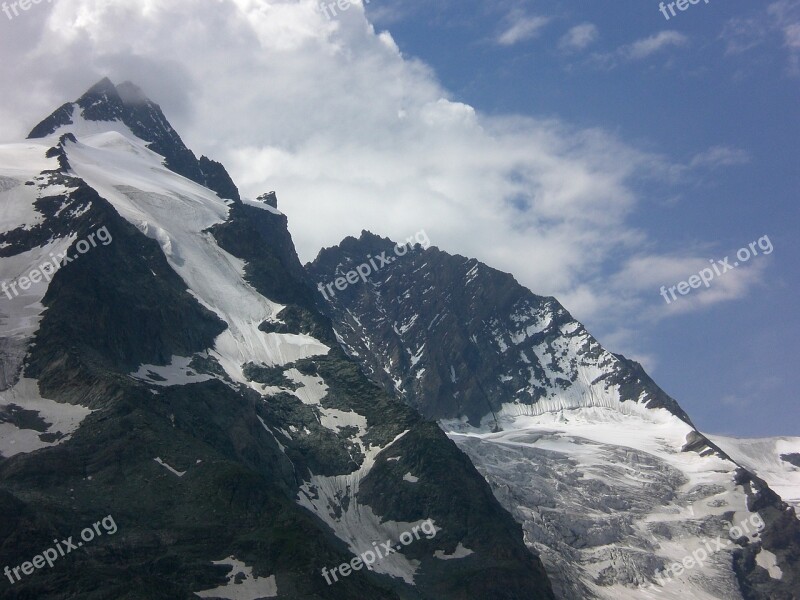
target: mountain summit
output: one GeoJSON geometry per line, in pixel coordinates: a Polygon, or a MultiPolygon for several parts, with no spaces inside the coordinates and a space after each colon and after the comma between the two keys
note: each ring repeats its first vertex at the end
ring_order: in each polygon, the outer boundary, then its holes
{"type": "Polygon", "coordinates": [[[199,159],[185,144],[167,120],[159,106],[148,98],[140,88],[128,81],[116,86],[107,78],[103,78],[73,103],[66,103],[32,129],[27,139],[36,139],[68,132],[79,135],[109,128],[110,123],[122,124],[136,137],[147,142],[150,149],[164,157],[166,166],[175,172],[218,193],[223,198],[239,200],[239,191],[222,165],[204,156],[199,159]]]}

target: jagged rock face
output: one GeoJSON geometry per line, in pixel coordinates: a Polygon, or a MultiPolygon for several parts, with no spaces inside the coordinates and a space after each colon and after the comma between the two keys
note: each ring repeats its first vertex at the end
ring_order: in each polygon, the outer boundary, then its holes
{"type": "MultiPolygon", "coordinates": [[[[349,353],[361,359],[367,373],[387,389],[393,389],[425,415],[437,419],[466,418],[472,425],[502,413],[549,407],[554,401],[563,407],[614,406],[629,399],[653,408],[664,407],[689,423],[689,418],[677,404],[655,385],[638,364],[608,352],[553,298],[536,296],[518,284],[512,276],[490,268],[473,259],[448,255],[434,247],[424,250],[419,246],[372,275],[367,283],[354,284],[330,297],[326,306],[349,353]]],[[[329,282],[385,251],[392,257],[393,242],[364,232],[359,240],[348,238],[338,247],[325,250],[307,267],[313,282],[329,282]]]]}
{"type": "Polygon", "coordinates": [[[347,238],[337,247],[326,249],[306,268],[322,305],[349,355],[357,359],[368,376],[427,416],[435,418],[484,475],[500,501],[523,526],[527,545],[541,555],[558,598],[626,598],[772,599],[800,597],[800,524],[795,514],[765,483],[742,468],[697,430],[681,407],[657,386],[637,363],[607,351],[554,299],[534,295],[509,276],[470,259],[419,246],[402,257],[392,251],[393,242],[364,232],[359,239],[347,238]],[[333,289],[324,287],[381,253],[393,258],[363,281],[333,289]],[[663,571],[709,543],[715,551],[700,564],[669,577],[663,571]],[[733,540],[727,533],[744,520],[751,533],[733,540]]]}
{"type": "MultiPolygon", "coordinates": [[[[0,406],[0,564],[17,566],[109,514],[120,528],[50,567],[3,586],[2,597],[51,599],[249,597],[358,599],[554,598],[541,562],[524,544],[520,525],[502,508],[477,470],[440,429],[370,381],[338,346],[329,319],[319,312],[288,232],[286,217],[266,203],[227,197],[196,182],[191,161],[158,108],[131,87],[101,82],[74,105],[66,105],[35,130],[29,143],[0,147],[1,202],[14,206],[0,227],[0,281],[16,281],[52,254],[76,257],[43,280],[0,302],[0,351],[4,384],[0,406]],[[328,586],[321,573],[428,521],[437,531],[328,586]],[[79,253],[81,242],[102,228],[108,242],[79,253]],[[16,168],[4,170],[4,160],[12,158],[16,168]]],[[[217,183],[230,180],[221,166],[214,168],[217,183]]]]}
{"type": "Polygon", "coordinates": [[[257,198],[257,200],[263,202],[268,205],[276,209],[278,208],[278,202],[276,193],[273,191],[263,194],[257,198]]]}
{"type": "Polygon", "coordinates": [[[791,464],[797,467],[800,467],[800,453],[793,453],[789,454],[784,454],[780,456],[782,460],[791,464]]]}

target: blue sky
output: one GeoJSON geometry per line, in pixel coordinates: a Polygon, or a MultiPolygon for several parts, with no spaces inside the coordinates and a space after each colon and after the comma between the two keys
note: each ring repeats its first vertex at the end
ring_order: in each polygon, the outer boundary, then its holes
{"type": "Polygon", "coordinates": [[[225,163],[246,196],[276,190],[302,260],[312,260],[319,249],[365,229],[400,240],[424,228],[433,244],[512,273],[533,292],[556,297],[610,349],[642,361],[658,383],[678,400],[703,431],[744,436],[798,435],[799,397],[792,378],[800,329],[796,314],[800,249],[797,241],[800,139],[800,0],[699,2],[667,21],[652,0],[601,0],[583,3],[495,0],[372,0],[327,18],[316,0],[217,0],[200,5],[194,0],[61,0],[35,5],[11,20],[0,15],[0,74],[5,86],[0,102],[0,142],[20,139],[44,116],[103,77],[136,82],[160,105],[191,148],[225,163]],[[672,286],[766,235],[775,248],[667,305],[659,294],[660,286],[672,286]]]}
{"type": "MultiPolygon", "coordinates": [[[[732,164],[665,185],[645,185],[641,192],[649,197],[633,218],[653,243],[667,251],[690,247],[705,249],[709,259],[720,259],[766,234],[776,249],[770,256],[753,259],[768,262],[763,279],[738,298],[652,324],[642,330],[642,352],[653,357],[653,375],[662,386],[679,400],[699,426],[715,432],[743,435],[800,434],[800,392],[790,376],[799,354],[795,346],[799,333],[797,309],[800,208],[800,80],[797,61],[800,54],[800,3],[700,2],[666,21],[655,2],[636,0],[585,3],[543,2],[488,3],[470,0],[455,2],[371,2],[367,13],[389,30],[402,50],[427,62],[457,99],[489,113],[516,113],[559,118],[582,127],[602,127],[639,146],[667,156],[678,162],[689,160],[704,148],[720,146],[741,151],[741,160],[731,155],[732,164]],[[651,53],[633,58],[633,45],[649,38],[651,53]]],[[[654,288],[653,305],[665,305],[654,288]]],[[[603,338],[604,326],[595,331],[603,338]]]]}

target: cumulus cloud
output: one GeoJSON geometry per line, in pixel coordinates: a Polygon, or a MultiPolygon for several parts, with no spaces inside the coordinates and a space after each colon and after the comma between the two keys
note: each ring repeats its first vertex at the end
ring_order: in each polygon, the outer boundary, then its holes
{"type": "MultiPolygon", "coordinates": [[[[425,63],[403,56],[389,33],[374,30],[359,3],[331,20],[319,12],[316,0],[220,0],[199,5],[195,0],[115,0],[60,0],[34,14],[0,44],[10,59],[0,63],[5,92],[0,101],[0,136],[19,137],[56,106],[77,96],[103,75],[136,81],[162,107],[190,147],[225,163],[246,197],[276,189],[302,259],[312,260],[319,249],[365,229],[400,240],[424,227],[434,244],[447,251],[475,257],[516,277],[535,292],[559,297],[576,316],[595,326],[601,322],[610,329],[630,321],[637,310],[643,315],[654,290],[629,285],[631,272],[641,268],[623,258],[651,254],[645,233],[630,224],[642,199],[635,189],[668,178],[674,166],[665,158],[641,151],[603,130],[574,128],[565,122],[508,115],[489,116],[453,98],[425,63]]],[[[672,34],[632,46],[631,55],[642,57],[684,39],[672,34]]],[[[511,43],[533,34],[543,23],[535,18],[505,38],[511,43]]],[[[721,302],[734,296],[730,293],[716,296],[721,302]]]]}

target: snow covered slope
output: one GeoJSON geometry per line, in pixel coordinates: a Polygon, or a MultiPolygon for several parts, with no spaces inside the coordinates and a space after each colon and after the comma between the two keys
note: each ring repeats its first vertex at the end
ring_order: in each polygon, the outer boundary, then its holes
{"type": "MultiPolygon", "coordinates": [[[[622,413],[609,407],[550,411],[532,416],[504,416],[499,419],[502,431],[493,434],[489,427],[475,429],[458,423],[442,423],[453,440],[465,451],[491,483],[498,498],[524,526],[526,541],[540,553],[562,598],[667,598],[734,599],[743,598],[732,568],[734,550],[741,550],[727,535],[733,525],[761,518],[748,510],[747,491],[736,483],[738,466],[716,455],[682,451],[693,429],[663,409],[622,413]],[[658,574],[719,537],[725,545],[704,562],[659,585],[658,574]]],[[[753,525],[750,543],[755,551],[759,543],[759,529],[753,525]]]]}
{"type": "Polygon", "coordinates": [[[242,371],[243,365],[252,362],[269,366],[283,365],[328,352],[328,347],[309,336],[273,333],[267,334],[257,328],[261,323],[275,317],[284,307],[269,300],[257,292],[244,278],[244,262],[221,249],[207,229],[228,219],[229,203],[219,198],[214,192],[179,175],[163,166],[163,157],[147,149],[146,142],[132,136],[112,131],[82,137],[80,142],[67,142],[65,147],[67,159],[74,172],[114,206],[117,212],[146,235],[158,242],[171,267],[180,275],[191,294],[229,326],[216,341],[212,354],[235,381],[247,383],[242,371]]]}
{"type": "MultiPolygon", "coordinates": [[[[72,189],[52,173],[59,165],[55,157],[47,157],[48,144],[38,141],[0,146],[0,270],[0,387],[0,456],[10,456],[57,444],[65,440],[91,411],[85,407],[59,404],[41,397],[35,380],[20,379],[20,370],[25,353],[39,326],[44,308],[42,302],[57,264],[53,257],[63,256],[75,241],[76,236],[67,228],[47,228],[46,214],[54,209],[47,201],[70,193],[72,189]],[[36,245],[28,245],[26,237],[36,237],[36,245]]],[[[79,216],[85,207],[65,202],[56,209],[65,224],[79,216]]]]}
{"type": "Polygon", "coordinates": [[[747,439],[710,435],[706,436],[738,463],[765,480],[774,491],[780,495],[782,499],[800,511],[800,437],[783,437],[747,439]]]}

